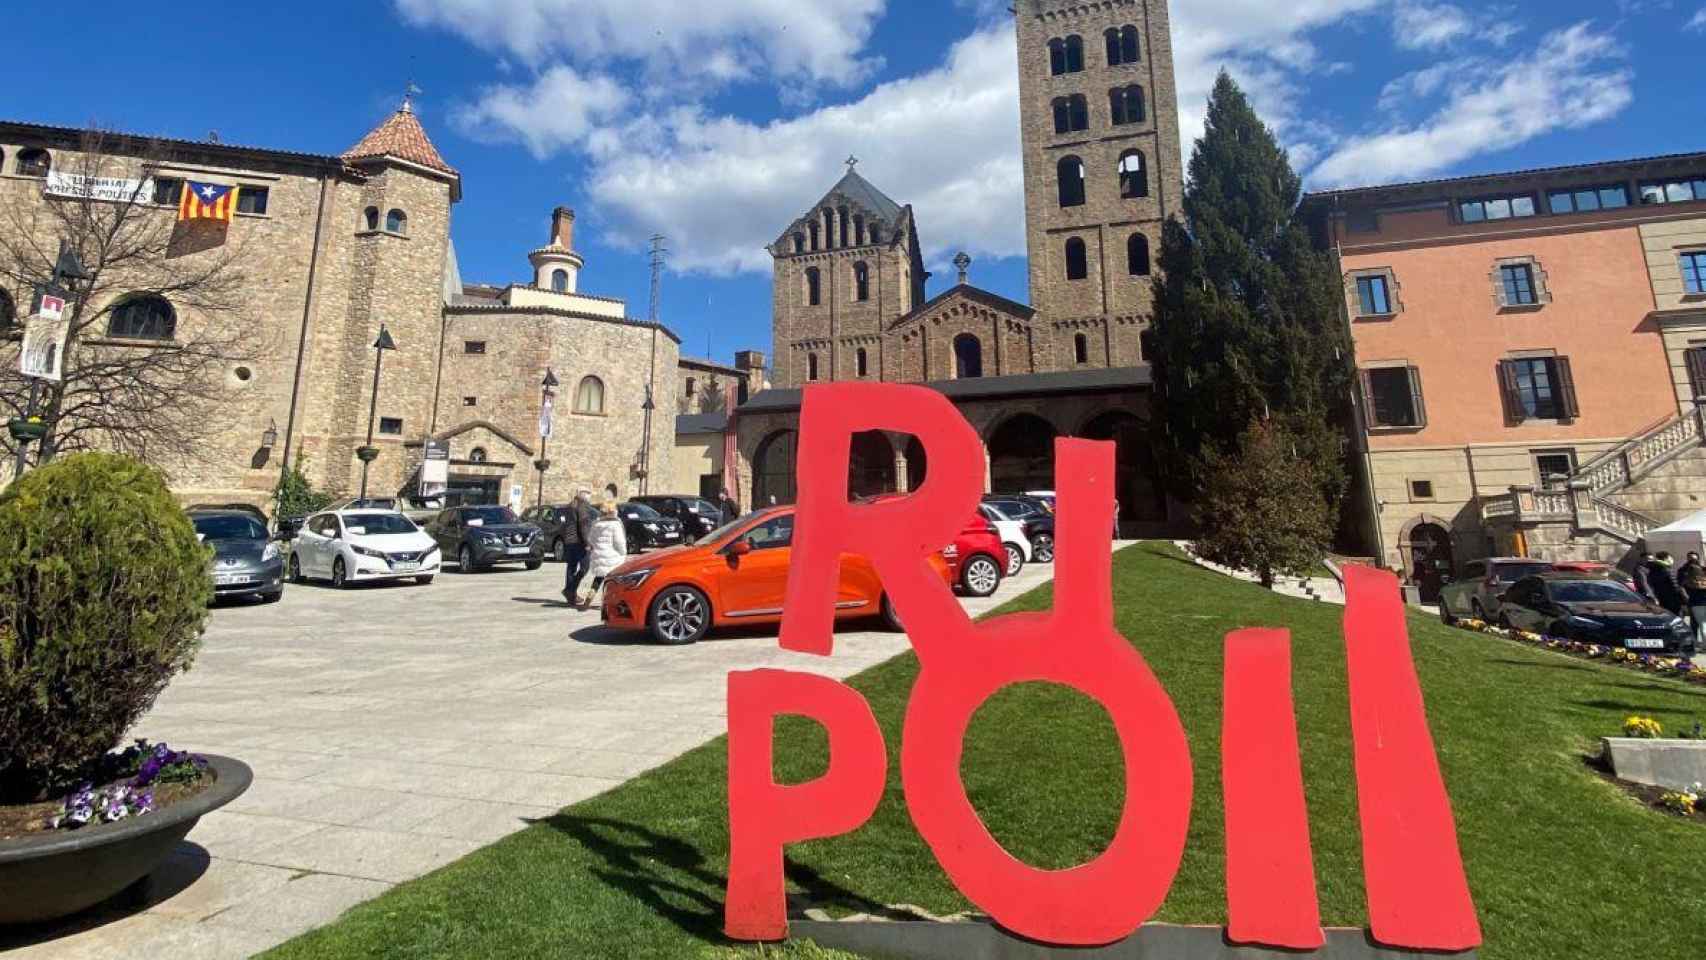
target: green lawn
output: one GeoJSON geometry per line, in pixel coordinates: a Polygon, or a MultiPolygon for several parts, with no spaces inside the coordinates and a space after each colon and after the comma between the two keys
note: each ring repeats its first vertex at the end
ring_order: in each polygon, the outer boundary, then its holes
{"type": "MultiPolygon", "coordinates": [[[[1414,616],[1410,630],[1486,940],[1484,958],[1697,958],[1706,939],[1706,830],[1641,806],[1587,770],[1582,759],[1631,712],[1656,716],[1671,729],[1706,715],[1706,690],[1537,651],[1414,616]]],[[[759,952],[727,949],[719,935],[726,849],[724,745],[721,740],[353,910],[337,923],[277,948],[273,958],[576,957],[740,958],[759,952]]],[[[1225,919],[1218,743],[1223,634],[1238,626],[1279,625],[1293,629],[1296,696],[1323,921],[1330,925],[1360,925],[1365,921],[1339,608],[1286,599],[1193,567],[1169,547],[1142,544],[1115,556],[1115,588],[1120,630],[1142,651],[1174,699],[1191,739],[1196,782],[1188,850],[1159,920],[1216,923],[1225,919]]],[[[1120,761],[1111,724],[1092,702],[1059,688],[1035,685],[1006,690],[978,713],[968,740],[963,780],[990,828],[1016,856],[1038,865],[1061,868],[1091,857],[1110,838],[1121,802],[1120,761]]],[[[789,879],[819,902],[857,911],[905,901],[941,913],[966,908],[911,827],[898,782],[901,715],[918,663],[910,654],[865,672],[853,682],[872,702],[891,749],[889,788],[877,816],[857,833],[789,848],[789,879]]],[[[778,776],[794,782],[822,772],[822,732],[805,721],[782,722],[777,749],[778,776]]],[[[836,956],[797,946],[763,954],[805,960],[836,956]]],[[[1043,609],[1051,600],[1047,588],[1018,599],[1011,608],[1043,609]]]]}

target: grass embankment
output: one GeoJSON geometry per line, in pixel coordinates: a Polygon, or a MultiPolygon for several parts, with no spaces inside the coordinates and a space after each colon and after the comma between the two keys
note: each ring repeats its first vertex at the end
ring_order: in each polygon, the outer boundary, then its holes
{"type": "MultiPolygon", "coordinates": [[[[1655,716],[1672,729],[1706,714],[1706,690],[1589,664],[1450,628],[1418,615],[1410,619],[1414,650],[1484,932],[1486,958],[1695,958],[1706,937],[1706,830],[1640,805],[1587,770],[1582,759],[1630,713],[1655,716]]],[[[273,958],[593,957],[726,958],[747,954],[722,948],[719,934],[726,850],[724,745],[721,740],[353,910],[337,923],[278,948],[273,958]]],[[[1193,567],[1169,547],[1141,544],[1114,557],[1118,628],[1141,650],[1172,696],[1190,737],[1196,778],[1189,846],[1160,921],[1220,923],[1225,917],[1219,763],[1222,636],[1240,626],[1279,625],[1293,630],[1295,692],[1323,921],[1330,925],[1362,926],[1365,917],[1339,608],[1287,599],[1193,567]]],[[[1039,866],[1062,867],[1089,859],[1110,839],[1121,801],[1121,762],[1111,724],[1092,702],[1059,688],[1030,685],[1006,690],[979,711],[968,740],[963,780],[993,833],[1017,856],[1039,866]]],[[[788,851],[789,880],[820,903],[855,911],[905,901],[942,913],[967,908],[910,825],[899,783],[900,720],[918,662],[907,654],[853,680],[875,708],[891,752],[889,789],[874,820],[852,835],[793,846],[788,851]]],[[[791,783],[822,773],[824,740],[816,726],[788,718],[778,725],[777,774],[791,783]]],[[[1016,600],[1011,609],[1042,609],[1051,601],[1046,588],[1016,600]]],[[[798,947],[769,954],[803,958],[833,955],[798,947]]]]}

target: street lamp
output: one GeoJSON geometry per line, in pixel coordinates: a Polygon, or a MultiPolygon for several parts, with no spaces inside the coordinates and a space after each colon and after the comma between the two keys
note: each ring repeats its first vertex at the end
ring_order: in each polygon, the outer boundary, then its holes
{"type": "Polygon", "coordinates": [[[367,430],[366,444],[357,450],[357,455],[363,464],[359,498],[365,499],[367,494],[368,474],[371,463],[378,458],[379,450],[373,446],[373,439],[378,393],[384,351],[397,349],[397,345],[389,333],[387,327],[383,323],[373,347],[376,351],[376,356],[372,395],[367,430]]]}
{"type": "Polygon", "coordinates": [[[276,418],[269,418],[269,427],[262,433],[261,444],[262,448],[269,451],[273,449],[276,445],[278,437],[278,432],[276,424],[276,418]]]}
{"type": "Polygon", "coordinates": [[[534,463],[539,475],[538,482],[536,506],[542,506],[545,475],[551,464],[547,456],[547,445],[552,432],[553,406],[554,389],[560,385],[552,369],[548,368],[541,384],[542,395],[539,425],[540,447],[540,456],[534,463]]]}
{"type": "MultiPolygon", "coordinates": [[[[14,479],[20,478],[26,467],[28,443],[43,441],[51,425],[36,414],[43,380],[31,376],[30,394],[24,415],[8,422],[8,431],[17,445],[14,479]]],[[[47,285],[37,287],[37,304],[39,308],[43,296],[57,296],[67,301],[74,299],[76,289],[69,289],[64,285],[93,278],[75,252],[63,238],[47,285]]],[[[60,369],[65,368],[63,351],[59,359],[60,369]]]]}

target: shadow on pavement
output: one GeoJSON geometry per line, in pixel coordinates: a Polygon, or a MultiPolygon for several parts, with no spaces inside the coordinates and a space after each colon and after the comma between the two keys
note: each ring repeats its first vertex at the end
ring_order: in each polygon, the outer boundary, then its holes
{"type": "Polygon", "coordinates": [[[45,923],[0,928],[0,953],[57,939],[101,927],[145,911],[176,896],[194,884],[210,867],[210,854],[199,845],[185,840],[175,847],[165,861],[149,875],[108,900],[72,916],[45,923]]]}

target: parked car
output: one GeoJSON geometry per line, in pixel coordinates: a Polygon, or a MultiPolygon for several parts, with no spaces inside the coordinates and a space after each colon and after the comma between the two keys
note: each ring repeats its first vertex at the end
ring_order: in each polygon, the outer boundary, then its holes
{"type": "MultiPolygon", "coordinates": [[[[726,526],[718,535],[695,544],[638,557],[615,569],[606,581],[601,609],[603,621],[612,627],[648,631],[657,642],[674,645],[696,642],[714,627],[742,624],[775,624],[781,619],[790,561],[794,521],[793,507],[777,507],[756,512],[726,526]]],[[[851,554],[842,561],[836,618],[846,619],[879,615],[894,629],[900,624],[871,562],[851,554]]],[[[950,582],[948,563],[937,553],[930,562],[946,583],[950,582]]]]}
{"type": "Polygon", "coordinates": [[[1517,580],[1552,569],[1550,563],[1529,558],[1493,558],[1465,563],[1461,577],[1445,585],[1441,590],[1439,607],[1441,619],[1448,625],[1463,617],[1494,623],[1500,607],[1500,595],[1517,580]]]}
{"type": "Polygon", "coordinates": [[[1007,556],[1005,576],[1010,578],[1019,574],[1032,557],[1032,545],[1023,521],[1007,516],[1000,508],[988,503],[981,503],[978,508],[981,515],[995,527],[1003,543],[1007,556]]]}
{"type": "Polygon", "coordinates": [[[1054,490],[1034,490],[1025,492],[1025,496],[1035,499],[1045,507],[1051,515],[1056,512],[1057,496],[1054,490]]]}
{"type": "Polygon", "coordinates": [[[702,497],[678,495],[647,495],[633,498],[632,502],[650,507],[665,517],[681,522],[684,536],[690,541],[698,539],[720,527],[723,522],[720,508],[714,503],[702,497]]]}
{"type": "Polygon", "coordinates": [[[1639,595],[1621,583],[1592,574],[1548,572],[1525,577],[1505,592],[1498,616],[1501,625],[1545,635],[1651,653],[1678,651],[1693,638],[1689,622],[1639,595]]]}
{"type": "Polygon", "coordinates": [[[950,577],[965,594],[976,597],[986,597],[995,593],[1003,580],[1008,558],[1004,545],[993,524],[975,512],[953,542],[942,550],[942,554],[949,566],[950,577]]]}
{"type": "Polygon", "coordinates": [[[1052,563],[1054,558],[1054,515],[1052,506],[1040,498],[1029,495],[985,495],[983,502],[994,506],[1009,518],[1020,521],[1024,525],[1026,539],[1032,547],[1030,560],[1040,563],[1052,563]]]}
{"type": "Polygon", "coordinates": [[[441,566],[442,554],[432,537],[399,512],[370,510],[337,510],[311,515],[296,536],[289,562],[290,579],[298,584],[310,579],[328,579],[337,588],[360,582],[412,579],[423,585],[431,583],[441,566]]]}
{"type": "Polygon", "coordinates": [[[249,509],[216,509],[192,508],[188,513],[199,539],[216,551],[210,567],[216,598],[251,597],[270,603],[281,599],[284,588],[284,561],[280,544],[269,535],[264,519],[258,519],[249,509]]]}
{"type": "Polygon", "coordinates": [[[681,521],[666,517],[646,504],[634,502],[618,504],[617,513],[623,524],[629,553],[634,554],[649,550],[677,546],[687,541],[681,521]]]}
{"type": "Polygon", "coordinates": [[[221,504],[195,504],[186,508],[186,513],[238,512],[246,514],[259,520],[264,524],[269,521],[264,510],[252,504],[239,502],[221,504]]]}
{"type": "Polygon", "coordinates": [[[435,541],[445,557],[456,557],[460,573],[474,573],[505,563],[523,563],[529,571],[538,569],[544,562],[546,543],[540,527],[519,520],[508,507],[488,505],[484,506],[460,506],[444,510],[425,530],[435,541]]]}
{"type": "Polygon", "coordinates": [[[526,509],[520,516],[521,522],[531,524],[540,529],[546,555],[555,562],[567,562],[568,532],[574,522],[574,508],[572,504],[547,504],[526,509]]]}

